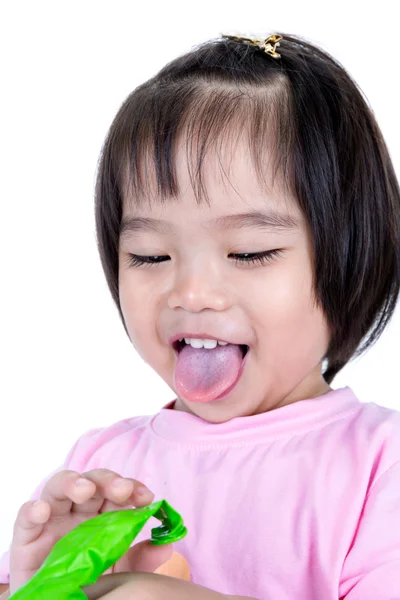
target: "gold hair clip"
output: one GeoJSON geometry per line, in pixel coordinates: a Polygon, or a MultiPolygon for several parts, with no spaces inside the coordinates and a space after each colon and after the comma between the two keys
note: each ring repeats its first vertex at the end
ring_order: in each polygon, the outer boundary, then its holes
{"type": "Polygon", "coordinates": [[[239,36],[235,36],[231,35],[221,34],[223,38],[229,39],[235,41],[247,43],[258,47],[266,53],[275,58],[279,58],[282,56],[276,52],[276,47],[280,45],[280,40],[282,40],[282,36],[280,35],[273,34],[269,36],[265,40],[259,39],[253,39],[239,36]]]}

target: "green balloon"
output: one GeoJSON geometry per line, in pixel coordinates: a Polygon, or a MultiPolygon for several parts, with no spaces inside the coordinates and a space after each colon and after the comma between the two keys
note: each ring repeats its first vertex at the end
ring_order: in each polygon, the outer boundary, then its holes
{"type": "Polygon", "coordinates": [[[87,600],[87,596],[80,588],[94,584],[100,576],[126,553],[132,542],[152,515],[161,521],[162,526],[152,529],[151,543],[155,545],[169,544],[184,538],[187,533],[181,515],[170,506],[165,499],[142,508],[115,511],[103,513],[80,524],[56,543],[41,567],[29,581],[10,596],[10,600],[87,600]]]}

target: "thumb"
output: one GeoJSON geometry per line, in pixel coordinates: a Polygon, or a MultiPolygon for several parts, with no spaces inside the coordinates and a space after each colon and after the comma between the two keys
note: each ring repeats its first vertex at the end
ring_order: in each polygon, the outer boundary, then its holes
{"type": "Polygon", "coordinates": [[[146,540],[133,545],[117,562],[113,568],[113,573],[130,572],[153,572],[170,559],[173,553],[173,544],[156,546],[151,543],[150,540],[146,540]]]}

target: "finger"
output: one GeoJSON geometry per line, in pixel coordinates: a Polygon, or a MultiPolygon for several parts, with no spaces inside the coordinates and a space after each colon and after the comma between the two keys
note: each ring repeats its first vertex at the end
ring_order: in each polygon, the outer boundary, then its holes
{"type": "Polygon", "coordinates": [[[51,507],[51,517],[61,517],[73,512],[91,513],[96,514],[102,507],[105,500],[111,501],[118,506],[126,504],[137,506],[146,506],[154,496],[149,490],[146,495],[140,497],[140,483],[133,479],[125,483],[125,488],[114,485],[115,480],[123,479],[113,471],[106,469],[96,469],[83,474],[68,470],[57,472],[46,484],[41,495],[41,499],[49,503],[51,507]]]}
{"type": "Polygon", "coordinates": [[[34,501],[30,501],[23,504],[19,510],[13,528],[13,537],[12,544],[25,545],[37,539],[43,531],[44,526],[47,522],[51,513],[51,506],[45,502],[41,501],[36,505],[34,501]]]}
{"type": "Polygon", "coordinates": [[[156,546],[151,543],[150,540],[145,540],[130,547],[123,557],[120,558],[114,566],[114,573],[131,572],[153,572],[168,561],[169,561],[173,554],[173,544],[156,546]]]}
{"type": "Polygon", "coordinates": [[[41,495],[41,500],[47,502],[51,507],[51,517],[61,517],[70,513],[73,503],[82,503],[94,495],[96,491],[96,487],[91,481],[87,480],[85,485],[81,485],[77,483],[82,477],[80,473],[70,470],[64,470],[57,473],[48,480],[43,489],[41,495]]]}
{"type": "Polygon", "coordinates": [[[72,512],[87,513],[97,512],[101,513],[118,509],[122,507],[130,508],[133,506],[138,507],[142,507],[146,506],[152,502],[154,498],[154,494],[145,486],[141,482],[131,478],[125,478],[110,470],[106,469],[95,469],[82,474],[83,477],[93,483],[96,487],[96,492],[82,504],[75,504],[72,508],[72,512]]]}

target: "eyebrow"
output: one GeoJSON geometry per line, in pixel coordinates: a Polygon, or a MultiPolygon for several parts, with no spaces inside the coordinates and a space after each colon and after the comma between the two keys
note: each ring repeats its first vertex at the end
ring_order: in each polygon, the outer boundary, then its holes
{"type": "MultiPolygon", "coordinates": [[[[211,221],[203,227],[210,230],[229,229],[255,228],[272,231],[283,230],[293,230],[300,227],[300,223],[298,219],[291,215],[277,212],[273,210],[264,210],[238,214],[228,215],[216,218],[211,221]]],[[[126,238],[138,232],[146,231],[164,234],[174,233],[175,229],[171,223],[167,221],[144,217],[131,217],[122,219],[120,234],[120,238],[126,238]]]]}

